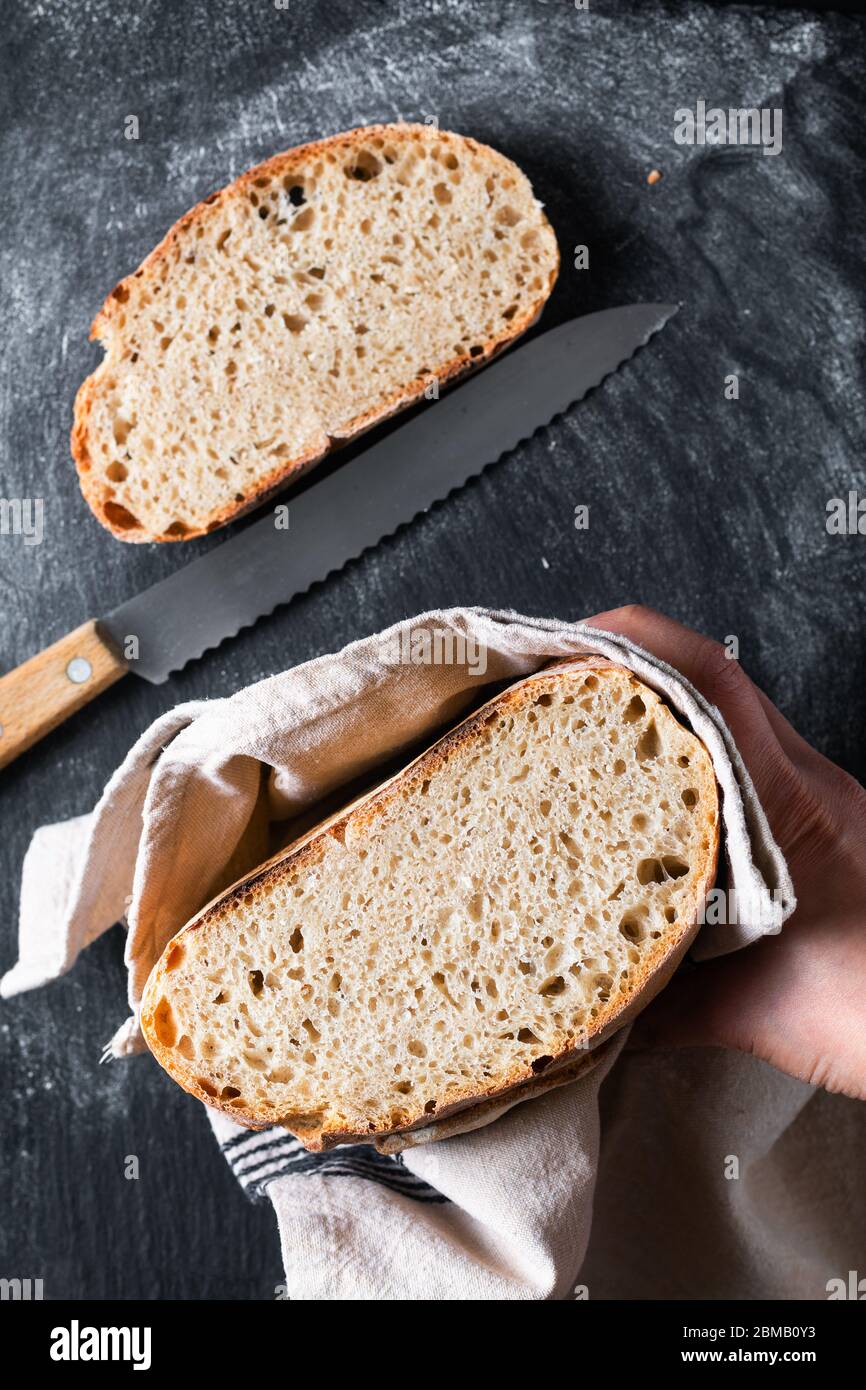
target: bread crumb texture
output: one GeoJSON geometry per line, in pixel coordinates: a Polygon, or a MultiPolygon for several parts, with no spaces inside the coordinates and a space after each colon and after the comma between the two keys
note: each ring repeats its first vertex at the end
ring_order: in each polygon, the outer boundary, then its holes
{"type": "Polygon", "coordinates": [[[149,980],[141,1015],[145,1034],[156,1056],[185,1088],[250,1124],[284,1124],[311,1147],[398,1130],[507,1089],[587,1046],[629,1003],[689,933],[715,871],[718,831],[717,787],[707,751],[656,696],[619,667],[575,668],[526,680],[501,696],[356,809],[209,908],[171,942],[149,980]]]}
{"type": "Polygon", "coordinates": [[[213,530],[322,457],[330,448],[418,398],[428,386],[483,362],[535,321],[555,281],[559,262],[555,238],[526,177],[510,160],[470,139],[426,126],[395,125],[366,128],[277,155],[203,202],[179,221],[149,258],[111,293],[92,327],[107,356],[77,394],[72,446],[84,494],[99,520],[123,540],[179,540],[213,530]]]}

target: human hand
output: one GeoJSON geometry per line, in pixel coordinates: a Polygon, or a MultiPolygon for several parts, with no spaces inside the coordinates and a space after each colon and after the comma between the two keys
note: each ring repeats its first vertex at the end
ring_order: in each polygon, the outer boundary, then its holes
{"type": "Polygon", "coordinates": [[[808,745],[721,645],[652,610],[634,604],[586,619],[591,625],[630,638],[680,671],[724,716],[752,778],[775,837],[788,863],[799,905],[781,933],[678,976],[636,1023],[629,1045],[641,1048],[719,1046],[753,1053],[794,1077],[866,1100],[866,792],[855,780],[808,745]]]}

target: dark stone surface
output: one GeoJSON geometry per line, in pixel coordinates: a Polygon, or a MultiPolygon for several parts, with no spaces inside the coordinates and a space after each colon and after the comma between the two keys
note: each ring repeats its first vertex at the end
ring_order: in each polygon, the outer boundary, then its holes
{"type": "MultiPolygon", "coordinates": [[[[4,969],[15,957],[15,917],[21,857],[37,825],[88,810],[131,741],[158,714],[182,698],[221,694],[436,604],[480,603],[575,619],[637,597],[717,636],[738,635],[744,664],[814,744],[863,778],[864,538],[826,535],[825,502],[865,483],[862,375],[864,226],[864,23],[852,16],[687,3],[593,3],[587,16],[563,0],[290,1],[284,12],[268,2],[21,0],[3,6],[0,46],[0,148],[2,152],[0,497],[44,496],[46,537],[39,547],[0,535],[0,667],[7,669],[80,622],[119,602],[221,538],[185,547],[124,547],[100,529],[79,496],[67,443],[73,392],[99,358],[86,333],[103,297],[189,205],[275,149],[367,121],[430,116],[500,147],[528,171],[560,237],[564,270],[543,323],[632,299],[681,299],[684,309],[653,346],[587,401],[464,491],[337,576],[158,689],[129,678],[1,776],[4,969]],[[784,107],[784,151],[777,159],[752,150],[677,147],[672,138],[674,111],[702,97],[716,105],[784,107]],[[573,270],[571,247],[589,244],[591,271],[573,270]],[[590,504],[590,532],[573,530],[573,507],[590,504]],[[740,401],[723,399],[724,376],[740,373],[740,401]],[[141,119],[139,143],[122,137],[128,113],[141,119]]],[[[270,1210],[246,1204],[220,1160],[203,1115],[147,1058],[96,1068],[101,1046],[125,1015],[121,931],[98,943],[63,982],[0,1006],[4,1082],[2,1275],[44,1278],[46,1297],[272,1297],[281,1268],[270,1210]],[[138,1154],[141,1180],[124,1180],[123,1159],[138,1154]]]]}

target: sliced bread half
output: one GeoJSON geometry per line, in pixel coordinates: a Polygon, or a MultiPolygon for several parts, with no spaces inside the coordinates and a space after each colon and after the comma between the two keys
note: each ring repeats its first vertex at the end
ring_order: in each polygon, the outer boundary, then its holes
{"type": "Polygon", "coordinates": [[[101,523],[124,541],[180,540],[210,531],[252,506],[343,442],[418,399],[428,387],[485,362],[535,322],[554,284],[559,264],[556,240],[525,175],[509,159],[471,139],[428,126],[397,124],[360,129],[284,152],[256,167],[188,212],[137,270],[112,290],[90,330],[107,354],[78,392],[71,446],[85,498],[101,523]]]}
{"type": "Polygon", "coordinates": [[[699,907],[715,877],[718,841],[718,799],[711,761],[703,745],[655,694],[624,669],[596,658],[580,658],[526,678],[492,700],[395,777],[316,830],[203,910],[170,943],[149,977],[140,1013],[144,1035],[156,1058],[185,1089],[248,1125],[282,1124],[313,1150],[401,1133],[502,1096],[532,1093],[531,1082],[566,1070],[627,1020],[665,983],[695,933],[699,907]]]}

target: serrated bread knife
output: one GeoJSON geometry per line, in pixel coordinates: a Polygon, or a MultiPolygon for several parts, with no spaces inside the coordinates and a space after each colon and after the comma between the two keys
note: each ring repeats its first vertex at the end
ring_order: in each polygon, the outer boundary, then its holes
{"type": "Polygon", "coordinates": [[[448,495],[577,402],[635,354],[675,314],[677,305],[637,304],[598,312],[567,322],[514,349],[424,409],[409,422],[290,502],[290,526],[277,526],[274,511],[100,619],[87,622],[0,679],[0,768],[7,764],[130,670],[155,684],[320,581],[448,495]]]}

